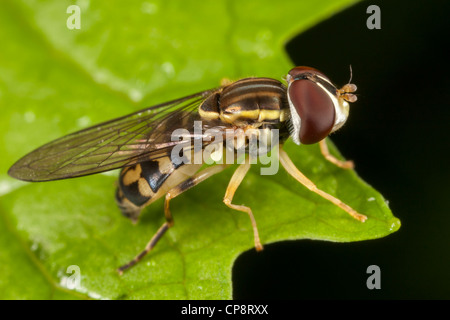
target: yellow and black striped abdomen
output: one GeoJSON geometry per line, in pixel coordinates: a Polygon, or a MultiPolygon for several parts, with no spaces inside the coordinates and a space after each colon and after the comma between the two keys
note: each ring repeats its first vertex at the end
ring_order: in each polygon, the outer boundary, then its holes
{"type": "Polygon", "coordinates": [[[200,114],[202,118],[210,120],[220,119],[222,122],[238,126],[256,122],[258,123],[267,122],[281,122],[285,121],[288,113],[288,105],[286,99],[286,89],[280,81],[268,78],[247,78],[235,82],[225,87],[217,93],[212,95],[205,100],[199,109],[200,114]]]}
{"type": "Polygon", "coordinates": [[[198,170],[201,165],[191,164],[184,164],[182,163],[177,165],[172,162],[169,155],[161,158],[140,163],[129,167],[123,168],[120,174],[118,187],[116,193],[116,201],[123,214],[133,220],[137,220],[142,208],[165,195],[170,190],[192,176],[198,170]]]}

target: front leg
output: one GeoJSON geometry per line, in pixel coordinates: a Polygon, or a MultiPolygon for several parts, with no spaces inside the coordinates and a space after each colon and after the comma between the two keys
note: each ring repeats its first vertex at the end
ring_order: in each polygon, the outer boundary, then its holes
{"type": "Polygon", "coordinates": [[[344,169],[353,169],[354,167],[354,162],[350,160],[351,161],[343,161],[338,159],[332,155],[330,153],[326,142],[326,138],[319,142],[320,149],[322,154],[325,158],[326,159],[337,166],[344,169]]]}
{"type": "Polygon", "coordinates": [[[348,213],[354,218],[362,222],[364,222],[367,218],[366,216],[359,213],[355,210],[340,200],[321,190],[310,180],[299,171],[284,150],[280,148],[279,152],[280,156],[280,162],[289,174],[299,182],[312,191],[324,198],[328,200],[348,213]]]}

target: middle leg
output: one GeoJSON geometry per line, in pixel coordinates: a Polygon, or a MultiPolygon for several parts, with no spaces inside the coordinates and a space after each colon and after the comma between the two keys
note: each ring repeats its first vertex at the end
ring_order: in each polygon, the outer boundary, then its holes
{"type": "Polygon", "coordinates": [[[249,159],[246,159],[245,163],[242,164],[237,168],[232,177],[227,188],[225,196],[223,202],[229,207],[236,210],[244,212],[248,214],[251,221],[252,226],[254,235],[254,242],[256,250],[259,251],[263,250],[263,246],[261,244],[256,222],[252,212],[250,208],[242,205],[231,204],[235,193],[240,184],[250,168],[250,163],[249,159]]]}

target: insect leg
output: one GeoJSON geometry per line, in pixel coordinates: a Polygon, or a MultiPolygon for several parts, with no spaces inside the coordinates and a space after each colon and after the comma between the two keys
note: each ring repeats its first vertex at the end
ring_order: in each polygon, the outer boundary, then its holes
{"type": "Polygon", "coordinates": [[[319,142],[320,149],[323,156],[329,161],[339,167],[345,169],[352,169],[354,168],[354,164],[352,160],[347,161],[343,161],[338,159],[329,153],[328,147],[326,142],[326,138],[319,142]]]}
{"type": "Polygon", "coordinates": [[[263,247],[260,241],[259,235],[256,222],[252,212],[250,208],[242,205],[236,205],[231,203],[233,199],[234,195],[236,191],[246,174],[250,168],[250,161],[246,161],[246,162],[242,164],[237,168],[232,177],[227,188],[225,196],[223,202],[229,207],[236,210],[240,211],[245,212],[249,215],[252,225],[254,236],[254,242],[256,250],[259,251],[263,250],[263,247]]]}
{"type": "Polygon", "coordinates": [[[193,176],[172,189],[166,194],[164,206],[165,214],[166,219],[170,227],[173,226],[173,221],[169,206],[170,200],[174,198],[215,174],[220,172],[227,168],[230,165],[222,164],[218,164],[207,168],[199,172],[193,176]]]}
{"type": "Polygon", "coordinates": [[[321,190],[317,188],[317,186],[299,171],[289,157],[285,151],[280,148],[279,152],[280,162],[282,165],[290,175],[310,190],[314,192],[324,198],[330,201],[345,211],[349,214],[354,218],[362,222],[363,222],[368,218],[364,215],[360,214],[353,209],[349,206],[340,200],[321,190]]]}
{"type": "Polygon", "coordinates": [[[167,230],[169,227],[169,223],[165,222],[158,230],[152,238],[147,245],[145,249],[132,260],[124,265],[123,265],[117,269],[119,275],[122,275],[124,271],[130,268],[140,261],[156,244],[163,235],[167,230]]]}
{"type": "Polygon", "coordinates": [[[122,275],[124,271],[130,268],[136,264],[148,253],[152,250],[159,240],[168,229],[173,226],[174,222],[169,208],[169,201],[177,196],[193,187],[215,174],[218,173],[229,166],[221,163],[220,165],[211,166],[199,172],[181,183],[166,193],[164,208],[166,221],[158,230],[148,243],[142,252],[138,254],[135,258],[126,264],[118,268],[119,275],[122,275]]]}

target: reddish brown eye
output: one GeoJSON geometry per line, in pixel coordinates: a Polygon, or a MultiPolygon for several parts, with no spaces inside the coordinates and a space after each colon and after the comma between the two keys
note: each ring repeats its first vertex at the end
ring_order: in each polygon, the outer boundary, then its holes
{"type": "Polygon", "coordinates": [[[300,66],[294,68],[289,71],[289,75],[291,76],[293,80],[297,80],[303,76],[308,75],[318,75],[324,78],[325,79],[329,80],[327,76],[320,71],[314,68],[309,67],[305,66],[300,66]]]}
{"type": "Polygon", "coordinates": [[[296,80],[291,83],[289,87],[289,96],[292,103],[299,115],[301,120],[301,123],[299,137],[301,143],[306,144],[311,144],[316,143],[325,138],[330,132],[333,127],[335,119],[335,110],[333,102],[324,89],[314,82],[309,80],[296,80]]]}

